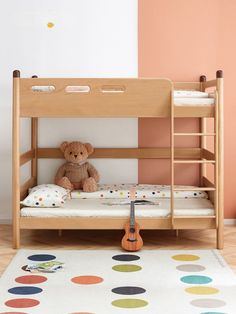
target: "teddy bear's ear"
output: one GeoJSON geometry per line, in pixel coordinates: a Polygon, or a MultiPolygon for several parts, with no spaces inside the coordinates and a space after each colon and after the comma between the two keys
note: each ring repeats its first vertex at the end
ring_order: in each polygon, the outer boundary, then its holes
{"type": "Polygon", "coordinates": [[[84,147],[85,146],[88,153],[88,155],[92,154],[94,150],[93,146],[89,143],[84,143],[84,147]]]}
{"type": "Polygon", "coordinates": [[[67,147],[69,143],[66,141],[64,142],[60,145],[61,152],[62,151],[64,154],[66,147],[67,147]]]}

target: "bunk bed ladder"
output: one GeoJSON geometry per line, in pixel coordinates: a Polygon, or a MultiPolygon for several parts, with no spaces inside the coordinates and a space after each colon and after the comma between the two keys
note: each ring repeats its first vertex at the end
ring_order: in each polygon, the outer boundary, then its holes
{"type": "MultiPolygon", "coordinates": [[[[215,95],[214,122],[214,132],[207,132],[207,118],[200,118],[200,133],[175,133],[174,126],[174,108],[173,99],[172,97],[171,110],[171,125],[170,129],[171,135],[170,145],[171,154],[170,152],[171,166],[171,218],[172,228],[175,228],[174,219],[176,218],[174,214],[174,192],[182,189],[174,187],[174,168],[175,164],[200,164],[200,181],[201,187],[188,188],[194,191],[205,191],[212,193],[210,197],[211,201],[214,203],[215,215],[211,217],[215,217],[215,226],[217,233],[217,249],[223,249],[223,226],[224,222],[223,201],[223,184],[224,186],[223,177],[223,99],[223,72],[219,70],[216,73],[216,80],[212,84],[217,84],[212,86],[216,86],[215,95]],[[200,159],[195,160],[191,159],[175,159],[174,152],[175,148],[174,141],[175,136],[200,136],[200,144],[201,152],[200,159]],[[214,164],[214,185],[207,178],[206,164],[214,164]],[[207,149],[207,137],[214,137],[214,153],[209,152],[207,149]]],[[[206,76],[200,76],[200,90],[204,92],[207,85],[206,76]]]]}

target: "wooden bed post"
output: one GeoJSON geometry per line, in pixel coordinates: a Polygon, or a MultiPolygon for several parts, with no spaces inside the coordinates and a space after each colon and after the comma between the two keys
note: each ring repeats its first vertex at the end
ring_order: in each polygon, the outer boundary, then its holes
{"type": "Polygon", "coordinates": [[[16,69],[13,73],[13,121],[12,144],[12,216],[13,238],[13,248],[19,248],[20,244],[20,71],[16,69]]]}
{"type": "MultiPolygon", "coordinates": [[[[37,185],[38,179],[38,158],[37,154],[38,144],[38,118],[34,117],[32,117],[31,120],[31,149],[34,150],[34,157],[31,163],[31,177],[33,177],[35,181],[36,186],[37,185]]],[[[33,74],[32,78],[38,78],[38,76],[34,75],[33,74]]]]}
{"type": "Polygon", "coordinates": [[[217,83],[216,86],[217,90],[218,108],[218,152],[216,152],[218,155],[218,202],[219,210],[218,215],[217,238],[217,249],[223,249],[224,243],[224,130],[223,132],[224,126],[224,121],[223,98],[223,71],[219,69],[216,73],[216,79],[217,83]]]}
{"type": "MultiPolygon", "coordinates": [[[[206,177],[206,164],[202,163],[200,166],[200,185],[203,186],[203,177],[206,177]]],[[[206,118],[200,118],[200,132],[202,133],[206,133],[207,130],[206,125],[206,118]]],[[[203,76],[200,76],[200,91],[203,92],[205,91],[205,87],[204,83],[205,83],[207,79],[205,75],[201,75],[203,76]]],[[[201,136],[200,139],[200,145],[201,149],[205,149],[207,145],[207,141],[206,136],[201,136]]]]}

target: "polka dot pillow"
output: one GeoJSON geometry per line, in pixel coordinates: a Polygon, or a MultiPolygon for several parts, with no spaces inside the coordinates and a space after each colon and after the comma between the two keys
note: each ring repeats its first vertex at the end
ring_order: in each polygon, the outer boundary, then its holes
{"type": "Polygon", "coordinates": [[[52,184],[43,184],[35,187],[29,190],[29,195],[20,203],[23,205],[29,207],[60,207],[64,204],[68,194],[67,190],[59,186],[52,184]]]}

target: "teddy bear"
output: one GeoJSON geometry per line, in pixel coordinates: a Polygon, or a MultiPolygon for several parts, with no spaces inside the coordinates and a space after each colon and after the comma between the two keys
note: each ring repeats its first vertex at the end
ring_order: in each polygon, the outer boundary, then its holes
{"type": "Polygon", "coordinates": [[[66,161],[57,171],[55,178],[55,184],[56,184],[66,189],[73,190],[81,189],[85,192],[93,192],[97,190],[97,184],[99,180],[99,174],[95,167],[90,164],[87,160],[88,157],[94,150],[93,146],[89,143],[82,143],[78,141],[69,142],[65,141],[59,146],[62,152],[66,161]]]}

